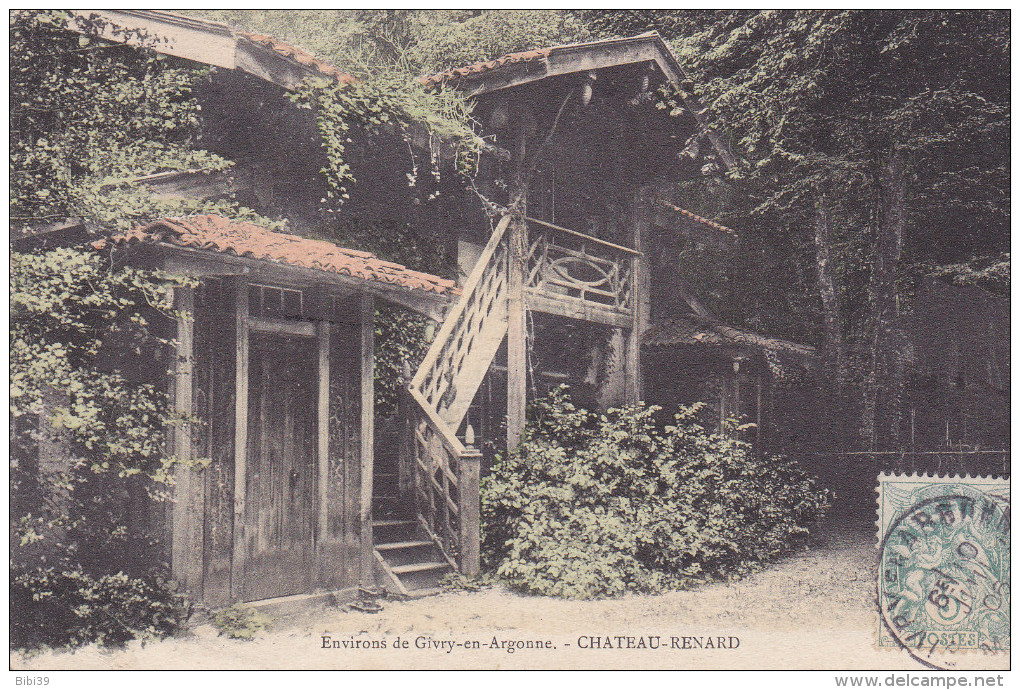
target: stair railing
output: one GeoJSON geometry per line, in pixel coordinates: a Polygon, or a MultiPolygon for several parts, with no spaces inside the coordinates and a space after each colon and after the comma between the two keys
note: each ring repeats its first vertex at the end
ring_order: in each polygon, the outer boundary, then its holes
{"type": "MultiPolygon", "coordinates": [[[[480,511],[479,482],[481,453],[473,447],[472,431],[468,426],[467,447],[455,434],[462,420],[457,414],[447,414],[457,397],[456,382],[488,318],[505,318],[507,283],[507,247],[503,240],[511,217],[505,216],[497,225],[463,288],[461,297],[446,318],[406,391],[409,448],[404,449],[412,458],[416,501],[419,520],[446,555],[457,563],[462,574],[476,575],[480,567],[480,511]]],[[[471,371],[479,384],[486,370],[471,371]]]]}
{"type": "Polygon", "coordinates": [[[418,391],[409,387],[405,393],[410,400],[408,420],[416,502],[419,521],[449,559],[457,563],[460,573],[470,576],[476,575],[480,568],[480,506],[479,485],[481,452],[471,446],[472,438],[467,446],[450,430],[450,426],[440,418],[418,391]]]}
{"type": "MultiPolygon", "coordinates": [[[[456,397],[454,382],[486,320],[496,310],[505,306],[507,248],[503,239],[510,220],[510,216],[505,216],[496,227],[463,288],[461,297],[446,318],[410,384],[442,418],[456,397]]],[[[448,419],[450,425],[459,426],[461,420],[448,419]]],[[[485,376],[484,370],[477,375],[485,376]]]]}

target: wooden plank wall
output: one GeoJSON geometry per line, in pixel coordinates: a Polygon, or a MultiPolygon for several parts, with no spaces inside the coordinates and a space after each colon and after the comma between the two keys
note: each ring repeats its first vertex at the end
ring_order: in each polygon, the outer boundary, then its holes
{"type": "MultiPolygon", "coordinates": [[[[175,486],[172,525],[172,575],[191,596],[197,599],[202,597],[202,572],[201,552],[202,544],[203,494],[200,474],[193,465],[192,424],[183,420],[175,422],[172,434],[172,447],[179,464],[175,468],[175,486]]],[[[179,287],[174,290],[174,308],[177,313],[173,389],[174,411],[182,415],[189,415],[193,412],[194,346],[194,288],[179,287]]]]}
{"type": "Polygon", "coordinates": [[[234,430],[234,402],[235,394],[234,357],[236,345],[235,299],[233,290],[223,280],[208,280],[198,291],[196,310],[196,410],[202,420],[196,450],[199,456],[211,460],[204,472],[204,486],[205,499],[203,553],[204,569],[203,600],[211,606],[225,605],[231,601],[231,568],[233,533],[234,430]]]}
{"type": "Polygon", "coordinates": [[[361,307],[359,298],[355,297],[348,300],[336,301],[333,306],[329,344],[332,375],[330,379],[329,443],[330,451],[328,474],[330,484],[326,493],[328,504],[328,520],[325,538],[322,548],[325,572],[320,576],[324,587],[339,589],[357,586],[361,576],[361,540],[362,528],[359,511],[361,488],[361,376],[360,372],[361,350],[361,307]]]}
{"type": "MultiPolygon", "coordinates": [[[[209,459],[207,468],[187,475],[177,488],[178,502],[174,505],[176,577],[179,573],[189,590],[207,606],[223,606],[243,598],[245,577],[251,577],[243,550],[236,549],[247,533],[237,517],[251,518],[244,513],[245,486],[235,486],[235,480],[246,482],[244,472],[250,447],[247,425],[238,433],[236,404],[241,391],[247,418],[247,381],[238,381],[236,371],[247,372],[246,328],[237,319],[247,317],[247,289],[234,280],[206,279],[194,296],[194,324],[192,340],[194,363],[192,375],[178,393],[193,396],[193,410],[199,419],[191,441],[194,457],[209,459]],[[245,452],[236,452],[239,437],[245,452]]],[[[371,301],[357,295],[341,300],[322,296],[317,338],[308,340],[317,368],[328,369],[328,381],[319,382],[328,404],[318,405],[317,418],[328,426],[328,438],[316,441],[320,462],[315,469],[316,499],[321,502],[315,518],[316,560],[313,585],[318,589],[339,590],[366,583],[364,570],[373,566],[370,558],[365,565],[366,534],[370,546],[370,506],[363,508],[363,479],[366,468],[363,427],[371,428],[371,413],[372,371],[362,371],[364,359],[371,361],[373,323],[362,323],[375,311],[371,301]]]]}

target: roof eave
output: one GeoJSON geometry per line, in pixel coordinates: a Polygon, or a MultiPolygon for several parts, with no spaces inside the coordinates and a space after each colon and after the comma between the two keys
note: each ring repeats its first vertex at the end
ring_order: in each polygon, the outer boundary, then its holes
{"type": "Polygon", "coordinates": [[[237,275],[289,283],[329,285],[350,292],[364,292],[407,308],[441,323],[456,296],[452,293],[411,288],[398,284],[366,279],[337,272],[291,265],[269,260],[180,246],[169,242],[140,242],[116,246],[119,251],[154,251],[165,257],[164,268],[169,272],[196,278],[214,276],[237,275]]]}
{"type": "Polygon", "coordinates": [[[728,170],[737,168],[737,162],[727,138],[710,129],[704,115],[705,107],[697,97],[680,87],[691,79],[660,35],[655,31],[635,36],[552,47],[544,57],[532,60],[517,62],[478,72],[458,75],[448,80],[449,84],[474,96],[480,96],[556,76],[646,62],[654,64],[666,79],[678,87],[680,98],[719,155],[728,170]],[[601,52],[597,58],[592,55],[593,50],[601,52]]]}
{"type": "MultiPolygon", "coordinates": [[[[145,40],[138,36],[125,35],[108,26],[100,33],[101,37],[112,42],[139,47],[206,65],[245,72],[292,91],[308,76],[323,76],[318,71],[263,45],[257,43],[237,33],[226,24],[157,10],[70,10],[73,16],[85,19],[95,15],[121,30],[137,30],[147,32],[153,38],[145,40]]],[[[85,28],[71,21],[67,27],[85,34],[85,28]]]]}

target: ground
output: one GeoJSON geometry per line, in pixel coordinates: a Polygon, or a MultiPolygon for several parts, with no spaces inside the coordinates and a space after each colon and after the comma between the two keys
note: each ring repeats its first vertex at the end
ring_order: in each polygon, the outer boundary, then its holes
{"type": "Polygon", "coordinates": [[[821,525],[807,550],[791,555],[742,581],[709,585],[688,591],[596,601],[572,601],[522,596],[497,588],[474,592],[450,593],[407,602],[384,602],[380,613],[344,612],[333,608],[294,614],[275,620],[273,628],[248,643],[219,637],[212,625],[200,625],[183,637],[145,644],[135,642],[120,650],[82,649],[75,652],[56,651],[30,657],[11,655],[14,670],[131,669],[275,669],[470,668],[869,669],[921,670],[921,666],[899,650],[875,650],[875,567],[877,556],[874,524],[863,518],[839,518],[821,525]],[[528,641],[554,647],[507,650],[507,644],[528,641]],[[385,649],[363,647],[364,643],[385,644],[385,649]]]}

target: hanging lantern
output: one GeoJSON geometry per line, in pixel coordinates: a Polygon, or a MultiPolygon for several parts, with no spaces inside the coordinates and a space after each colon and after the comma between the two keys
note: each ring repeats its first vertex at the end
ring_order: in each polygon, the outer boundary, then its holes
{"type": "Polygon", "coordinates": [[[587,73],[586,79],[581,88],[581,96],[582,104],[586,107],[591,102],[593,95],[593,85],[597,77],[596,72],[593,70],[587,73]]]}

